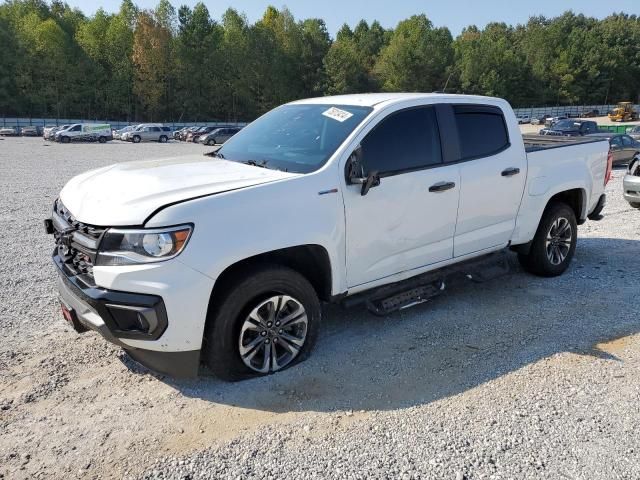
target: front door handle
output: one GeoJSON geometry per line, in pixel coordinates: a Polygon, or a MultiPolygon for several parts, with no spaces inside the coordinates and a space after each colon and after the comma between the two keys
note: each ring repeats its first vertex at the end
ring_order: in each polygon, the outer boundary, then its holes
{"type": "Polygon", "coordinates": [[[436,192],[434,193],[443,192],[452,189],[456,186],[454,182],[446,182],[442,181],[444,182],[439,182],[429,187],[429,192],[436,192]]]}
{"type": "Polygon", "coordinates": [[[504,177],[508,177],[516,175],[520,173],[520,169],[519,168],[511,167],[502,171],[501,174],[504,177]]]}

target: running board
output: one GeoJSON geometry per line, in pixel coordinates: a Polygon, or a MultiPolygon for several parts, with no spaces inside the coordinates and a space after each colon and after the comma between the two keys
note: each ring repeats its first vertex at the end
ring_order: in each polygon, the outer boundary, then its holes
{"type": "Polygon", "coordinates": [[[347,308],[365,303],[367,309],[373,314],[382,316],[426,302],[444,292],[447,287],[471,281],[477,283],[481,283],[495,279],[508,274],[517,269],[516,255],[511,256],[506,249],[497,252],[419,275],[403,281],[387,285],[347,297],[341,303],[347,308]]]}

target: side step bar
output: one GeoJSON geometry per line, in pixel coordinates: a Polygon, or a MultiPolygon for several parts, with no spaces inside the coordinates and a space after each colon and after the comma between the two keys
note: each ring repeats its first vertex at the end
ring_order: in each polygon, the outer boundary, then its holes
{"type": "Polygon", "coordinates": [[[384,315],[423,303],[443,293],[445,289],[451,285],[470,281],[481,283],[503,276],[517,269],[516,255],[510,255],[505,248],[504,250],[419,275],[403,281],[387,285],[345,298],[341,303],[346,308],[364,304],[369,311],[376,315],[384,315]]]}

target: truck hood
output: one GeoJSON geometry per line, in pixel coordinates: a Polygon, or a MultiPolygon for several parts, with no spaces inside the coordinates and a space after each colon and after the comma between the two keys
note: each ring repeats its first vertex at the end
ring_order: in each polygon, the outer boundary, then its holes
{"type": "Polygon", "coordinates": [[[206,196],[298,176],[297,174],[267,169],[200,155],[193,155],[166,159],[126,162],[87,172],[75,177],[66,184],[60,194],[61,201],[77,220],[87,224],[99,226],[130,226],[143,224],[150,215],[163,206],[199,197],[206,196]]]}

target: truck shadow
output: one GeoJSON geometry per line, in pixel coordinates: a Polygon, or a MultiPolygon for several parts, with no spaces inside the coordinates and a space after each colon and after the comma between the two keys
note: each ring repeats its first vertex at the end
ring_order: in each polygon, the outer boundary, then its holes
{"type": "Polygon", "coordinates": [[[580,238],[575,260],[566,275],[551,279],[538,278],[520,271],[480,284],[470,282],[456,287],[431,302],[381,318],[372,315],[362,308],[346,310],[334,305],[325,308],[323,331],[313,355],[307,361],[276,375],[238,383],[225,383],[210,377],[187,381],[163,380],[186,395],[222,404],[274,412],[399,409],[426,403],[457,394],[556,354],[566,352],[589,357],[589,361],[619,361],[615,349],[598,347],[605,342],[640,332],[640,318],[634,305],[640,278],[640,241],[609,238],[580,238]]]}

